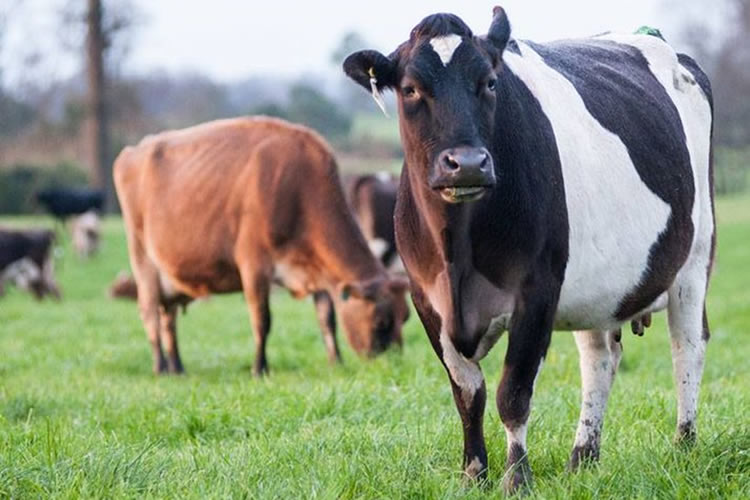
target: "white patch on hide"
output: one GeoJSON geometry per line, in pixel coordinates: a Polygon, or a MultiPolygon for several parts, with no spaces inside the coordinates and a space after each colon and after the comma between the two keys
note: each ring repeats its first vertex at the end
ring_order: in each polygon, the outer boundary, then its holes
{"type": "Polygon", "coordinates": [[[622,298],[638,286],[647,267],[651,248],[665,228],[672,209],[645,185],[638,174],[625,145],[619,137],[606,129],[588,111],[581,96],[571,82],[544,62],[542,58],[527,45],[518,42],[522,56],[506,51],[503,58],[510,70],[520,78],[539,102],[554,131],[562,168],[569,224],[569,259],[558,305],[556,327],[562,329],[614,328],[620,323],[614,317],[622,298]]]}
{"type": "Polygon", "coordinates": [[[454,34],[443,36],[435,37],[430,40],[430,44],[439,57],[444,66],[447,66],[450,62],[455,51],[462,42],[462,38],[458,35],[454,34]]]}
{"type": "Polygon", "coordinates": [[[468,407],[471,403],[475,394],[481,387],[484,382],[484,377],[478,364],[472,360],[469,360],[456,350],[451,340],[445,332],[441,331],[439,339],[443,354],[443,360],[449,372],[452,379],[462,390],[462,395],[465,403],[468,407]]]}

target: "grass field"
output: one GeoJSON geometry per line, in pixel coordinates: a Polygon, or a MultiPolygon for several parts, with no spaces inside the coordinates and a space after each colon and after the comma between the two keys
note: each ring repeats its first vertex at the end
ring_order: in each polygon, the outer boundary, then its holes
{"type": "MultiPolygon", "coordinates": [[[[490,466],[489,479],[483,486],[466,485],[461,473],[461,429],[446,376],[414,315],[406,327],[404,353],[389,353],[371,362],[360,361],[346,345],[343,366],[328,366],[310,302],[293,301],[283,290],[273,294],[273,326],[268,348],[271,377],[259,381],[250,376],[252,344],[245,307],[239,295],[219,297],[192,306],[178,321],[186,376],[157,378],[152,375],[150,351],[133,303],[111,301],[105,294],[106,285],[128,264],[121,221],[107,220],[102,253],[92,261],[81,262],[66,249],[58,274],[65,300],[39,303],[13,289],[0,302],[0,498],[164,498],[456,498],[500,497],[506,440],[492,398],[499,376],[506,341],[504,337],[482,364],[490,393],[485,421],[490,466]]],[[[571,475],[565,469],[579,411],[579,379],[575,346],[571,334],[556,333],[537,387],[528,438],[535,479],[532,498],[750,498],[750,197],[721,200],[718,204],[720,226],[718,260],[710,292],[709,315],[714,333],[709,344],[700,408],[698,445],[687,451],[671,445],[676,415],[668,337],[661,314],[643,338],[624,335],[624,361],[615,384],[605,425],[600,466],[571,475]]],[[[39,219],[4,219],[2,223],[20,225],[45,223],[39,219]]]]}

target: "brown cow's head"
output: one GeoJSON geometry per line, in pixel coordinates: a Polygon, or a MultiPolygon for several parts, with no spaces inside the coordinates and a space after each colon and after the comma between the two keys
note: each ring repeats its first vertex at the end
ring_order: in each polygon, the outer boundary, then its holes
{"type": "Polygon", "coordinates": [[[382,352],[393,343],[402,346],[402,327],[409,315],[409,311],[405,296],[409,285],[402,279],[378,279],[362,283],[354,283],[343,285],[336,300],[336,308],[350,344],[359,355],[373,356],[382,352]]]}
{"type": "Polygon", "coordinates": [[[410,38],[388,57],[376,51],[366,50],[352,54],[344,61],[344,72],[368,90],[394,89],[398,99],[401,135],[407,163],[412,179],[422,183],[450,203],[476,200],[496,184],[491,147],[496,108],[496,79],[502,63],[501,56],[510,35],[510,26],[502,8],[496,6],[492,24],[486,37],[476,37],[461,19],[451,14],[436,14],[427,17],[412,30],[410,38]]]}

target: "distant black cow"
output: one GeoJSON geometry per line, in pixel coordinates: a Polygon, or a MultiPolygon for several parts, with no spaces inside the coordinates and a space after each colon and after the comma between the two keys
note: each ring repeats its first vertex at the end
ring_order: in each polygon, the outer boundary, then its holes
{"type": "Polygon", "coordinates": [[[104,203],[104,197],[102,191],[85,188],[74,188],[65,187],[61,188],[50,188],[41,191],[36,194],[37,201],[42,204],[49,213],[59,219],[64,220],[70,216],[82,214],[91,210],[101,211],[104,203]]]}
{"type": "Polygon", "coordinates": [[[5,282],[10,282],[34,294],[37,299],[41,299],[48,294],[60,299],[59,290],[54,275],[52,248],[54,240],[54,233],[49,230],[20,230],[0,229],[0,295],[3,294],[5,282]]]}

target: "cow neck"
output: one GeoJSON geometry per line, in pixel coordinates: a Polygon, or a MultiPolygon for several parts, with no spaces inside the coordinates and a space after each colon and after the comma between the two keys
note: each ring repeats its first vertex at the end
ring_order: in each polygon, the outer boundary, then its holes
{"type": "Polygon", "coordinates": [[[472,214],[477,203],[447,204],[423,182],[419,180],[413,182],[407,179],[412,185],[404,191],[406,196],[411,196],[416,209],[411,216],[419,218],[419,245],[423,247],[431,243],[434,253],[421,250],[419,258],[422,266],[426,265],[425,259],[432,253],[432,257],[440,260],[439,266],[429,266],[437,274],[422,276],[427,282],[420,284],[430,289],[449,287],[449,302],[444,304],[446,308],[440,313],[447,334],[453,338],[461,329],[460,321],[462,317],[460,295],[463,283],[473,271],[473,252],[470,233],[472,214]]]}
{"type": "Polygon", "coordinates": [[[334,289],[341,284],[366,281],[385,277],[385,271],[381,264],[372,254],[365,240],[348,209],[347,204],[341,203],[341,209],[336,211],[321,227],[323,234],[316,246],[318,250],[318,258],[321,263],[325,281],[329,288],[334,289]]]}

